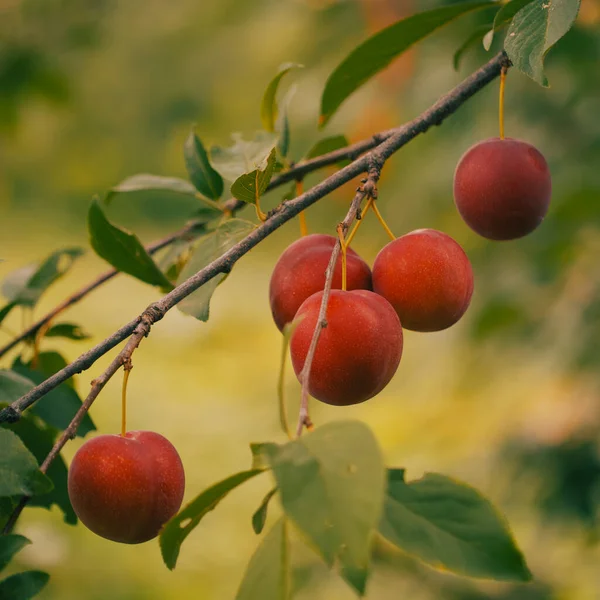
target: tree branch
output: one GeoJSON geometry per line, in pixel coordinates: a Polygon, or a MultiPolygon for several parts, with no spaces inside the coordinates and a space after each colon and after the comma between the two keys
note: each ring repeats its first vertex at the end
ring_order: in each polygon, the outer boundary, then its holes
{"type": "Polygon", "coordinates": [[[502,66],[507,64],[506,55],[500,53],[466,79],[417,118],[396,129],[374,150],[355,160],[295,199],[282,203],[263,224],[217,259],[198,272],[155,303],[151,304],[143,313],[122,327],[116,332],[0,412],[0,422],[13,422],[19,419],[22,412],[54,388],[74,375],[89,368],[95,361],[137,331],[147,335],[152,325],[159,320],[173,307],[205,283],[221,273],[228,273],[239,259],[279,227],[332,191],[369,169],[373,163],[382,163],[401,147],[433,125],[437,125],[454,112],[469,98],[499,75],[502,66]]]}

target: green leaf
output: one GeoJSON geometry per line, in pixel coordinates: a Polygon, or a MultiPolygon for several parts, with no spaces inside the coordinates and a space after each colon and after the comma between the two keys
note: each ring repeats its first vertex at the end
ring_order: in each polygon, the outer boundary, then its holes
{"type": "Polygon", "coordinates": [[[173,243],[165,254],[157,263],[159,267],[165,274],[168,279],[172,281],[176,281],[185,265],[193,254],[194,242],[187,239],[180,239],[173,243]]]}
{"type": "Polygon", "coordinates": [[[276,152],[273,148],[266,160],[262,163],[252,172],[241,175],[231,186],[231,192],[233,196],[242,201],[253,204],[257,204],[261,195],[264,193],[271,179],[276,159],[276,152]]]}
{"type": "Polygon", "coordinates": [[[267,87],[264,94],[261,105],[261,119],[263,127],[267,132],[274,132],[279,110],[276,98],[277,90],[282,78],[291,70],[295,68],[303,68],[303,65],[295,63],[285,63],[280,66],[277,74],[271,81],[267,87]]]}
{"type": "Polygon", "coordinates": [[[89,339],[91,336],[84,331],[79,325],[72,323],[65,322],[63,323],[58,323],[50,327],[45,333],[45,337],[59,337],[77,341],[89,339]]]}
{"type": "Polygon", "coordinates": [[[2,285],[2,293],[10,302],[20,305],[34,307],[44,292],[70,269],[76,259],[84,253],[83,249],[76,247],[69,247],[57,251],[49,256],[39,265],[29,265],[14,271],[5,278],[2,285]]]}
{"type": "Polygon", "coordinates": [[[483,38],[483,45],[485,50],[489,50],[492,44],[495,32],[510,22],[518,11],[522,9],[526,5],[533,1],[531,0],[511,0],[505,4],[503,4],[496,14],[494,19],[493,26],[483,38]]]}
{"type": "Polygon", "coordinates": [[[158,286],[162,289],[169,290],[173,287],[171,283],[160,270],[135,235],[110,223],[105,216],[98,201],[94,200],[91,205],[88,215],[88,227],[91,245],[97,254],[118,270],[131,275],[144,282],[158,286]]]}
{"type": "Polygon", "coordinates": [[[261,504],[252,517],[252,524],[254,532],[258,535],[263,531],[267,516],[268,505],[270,500],[277,491],[277,488],[275,487],[267,493],[261,504]]]}
{"type": "Polygon", "coordinates": [[[18,305],[16,304],[18,303],[12,302],[7,304],[1,309],[0,310],[0,325],[3,321],[14,307],[18,305]]]}
{"type": "Polygon", "coordinates": [[[513,18],[506,37],[504,47],[511,61],[516,68],[530,77],[542,86],[548,86],[548,82],[544,72],[544,58],[549,49],[567,33],[572,26],[577,16],[581,0],[535,0],[519,11],[513,18]]]}
{"type": "Polygon", "coordinates": [[[191,196],[196,196],[196,188],[189,182],[180,178],[170,177],[165,177],[148,174],[138,174],[127,178],[112,188],[105,199],[107,203],[111,200],[113,196],[119,193],[144,192],[169,192],[191,196]]]}
{"type": "Polygon", "coordinates": [[[291,584],[288,535],[286,522],[283,517],[275,524],[264,538],[251,558],[236,596],[236,600],[289,600],[291,596],[291,584]]]}
{"type": "Polygon", "coordinates": [[[198,191],[207,197],[213,200],[218,200],[221,196],[223,192],[223,180],[217,171],[214,170],[209,161],[207,153],[199,137],[198,137],[192,129],[184,145],[184,156],[186,168],[190,179],[198,191]]]}
{"type": "Polygon", "coordinates": [[[468,2],[450,5],[419,13],[403,19],[375,34],[353,50],[350,54],[335,70],[327,80],[321,102],[320,127],[324,126],[343,102],[355,91],[373,76],[386,67],[397,57],[415,43],[459,16],[475,10],[493,6],[495,3],[489,2],[468,2]]]}
{"type": "Polygon", "coordinates": [[[282,506],[286,514],[316,548],[330,568],[337,559],[341,565],[342,575],[360,595],[364,595],[369,568],[372,534],[380,519],[383,505],[385,486],[385,472],[380,451],[372,432],[361,422],[343,421],[325,425],[299,439],[280,446],[272,444],[264,446],[262,450],[268,457],[280,492],[282,506]]]}
{"type": "Polygon", "coordinates": [[[403,471],[390,469],[388,473],[388,488],[383,517],[380,524],[380,533],[400,549],[417,557],[435,567],[442,567],[459,574],[500,580],[527,581],[531,579],[531,575],[506,523],[489,502],[476,489],[439,474],[427,474],[421,479],[408,483],[404,481],[403,471]]]}
{"type": "MultiPolygon", "coordinates": [[[[289,151],[290,139],[290,127],[288,115],[290,103],[297,90],[297,86],[293,85],[286,93],[281,103],[279,115],[274,129],[280,133],[280,138],[277,147],[282,157],[286,157],[289,151]]],[[[284,167],[283,163],[276,162],[274,172],[280,172],[284,167]]]]}
{"type": "Polygon", "coordinates": [[[0,535],[0,571],[4,569],[10,561],[14,555],[27,545],[31,543],[27,538],[21,535],[13,534],[8,535],[0,535]]]}
{"type": "MultiPolygon", "coordinates": [[[[254,230],[256,226],[252,223],[241,219],[230,219],[218,227],[216,231],[203,237],[196,247],[193,254],[181,272],[177,281],[180,284],[215,260],[254,230]]],[[[225,274],[219,274],[179,303],[177,308],[182,312],[203,321],[207,321],[209,317],[210,300],[216,288],[225,278],[225,274]]]]}
{"type": "Polygon", "coordinates": [[[234,145],[227,147],[213,146],[210,151],[211,163],[223,178],[233,182],[242,175],[260,168],[267,160],[272,150],[277,146],[278,136],[264,131],[258,131],[251,141],[244,140],[241,134],[233,134],[234,145]]]}
{"type": "Polygon", "coordinates": [[[0,427],[0,496],[10,496],[23,495],[32,496],[49,492],[52,488],[52,483],[49,478],[40,472],[36,460],[16,434],[0,427]]]}
{"type": "MultiPolygon", "coordinates": [[[[310,149],[305,158],[308,159],[315,158],[334,151],[348,146],[349,142],[345,135],[334,135],[321,139],[310,149]]],[[[345,166],[351,162],[349,159],[340,159],[337,164],[341,166],[345,166]]]]}
{"type": "Polygon", "coordinates": [[[0,600],[29,600],[38,594],[45,586],[49,580],[49,574],[39,571],[27,571],[10,576],[0,582],[0,600]]]}
{"type": "Polygon", "coordinates": [[[482,39],[483,35],[489,30],[489,24],[481,27],[476,28],[472,33],[463,43],[456,51],[453,57],[453,66],[456,71],[459,70],[461,61],[466,51],[470,49],[477,42],[482,39]]]}
{"type": "Polygon", "coordinates": [[[230,491],[263,471],[258,469],[253,469],[235,474],[205,490],[193,500],[168,522],[161,531],[159,541],[163,560],[169,569],[174,569],[180,552],[181,544],[199,523],[204,516],[215,508],[219,503],[230,491]]]}
{"type": "Polygon", "coordinates": [[[15,498],[7,497],[0,497],[0,529],[4,528],[4,527],[13,511],[16,505],[15,498]]]}

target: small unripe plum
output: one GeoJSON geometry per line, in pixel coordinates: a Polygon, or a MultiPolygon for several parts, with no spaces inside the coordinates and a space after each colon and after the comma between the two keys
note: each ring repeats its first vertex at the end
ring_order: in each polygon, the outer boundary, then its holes
{"type": "MultiPolygon", "coordinates": [[[[308,392],[318,400],[331,405],[342,406],[360,403],[376,395],[389,383],[396,371],[402,354],[403,338],[400,322],[392,306],[382,297],[370,291],[362,290],[349,291],[331,290],[326,316],[327,326],[322,330],[311,367],[308,392]]],[[[293,367],[297,376],[302,372],[318,318],[323,291],[311,295],[300,307],[295,318],[298,323],[291,338],[290,349],[293,367]]]]}
{"type": "Polygon", "coordinates": [[[123,435],[100,435],[86,442],[75,454],[68,475],[68,490],[71,503],[78,517],[91,531],[104,538],[122,543],[135,544],[147,541],[157,536],[161,528],[180,508],[184,493],[185,481],[183,466],[177,451],[167,439],[156,433],[148,431],[132,431],[123,435]]]}
{"type": "Polygon", "coordinates": [[[492,138],[473,145],[460,159],[454,175],[454,198],[458,211],[468,226],[481,236],[493,240],[508,240],[520,238],[530,233],[539,226],[548,211],[551,195],[551,177],[545,158],[535,147],[525,142],[509,138],[492,138]]]}
{"type": "Polygon", "coordinates": [[[373,281],[374,291],[388,300],[397,313],[403,326],[410,330],[428,332],[446,329],[458,321],[468,308],[473,292],[473,274],[469,259],[458,243],[445,233],[431,229],[419,229],[400,237],[386,245],[376,257],[373,268],[373,281]]]}
{"type": "MultiPolygon", "coordinates": [[[[270,306],[275,323],[280,330],[288,323],[292,321],[301,304],[311,295],[323,289],[325,284],[325,274],[334,246],[338,240],[332,236],[321,234],[312,234],[301,238],[290,245],[280,257],[273,271],[270,283],[270,306]]],[[[347,249],[347,290],[372,288],[370,268],[354,250],[347,249]]],[[[341,256],[336,263],[332,285],[333,289],[341,289],[342,283],[341,256]]]]}

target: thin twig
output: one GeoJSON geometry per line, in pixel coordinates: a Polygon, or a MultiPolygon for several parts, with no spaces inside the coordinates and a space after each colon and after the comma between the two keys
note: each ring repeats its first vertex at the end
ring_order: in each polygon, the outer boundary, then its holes
{"type": "Polygon", "coordinates": [[[506,56],[500,53],[414,120],[397,129],[374,150],[355,160],[349,165],[341,169],[296,198],[285,202],[272,212],[268,220],[226,252],[148,308],[139,316],[122,327],[116,332],[65,367],[0,412],[0,422],[13,422],[18,420],[23,411],[60,384],[76,374],[89,368],[94,362],[132,334],[140,326],[147,335],[153,323],[163,318],[166,312],[218,274],[230,272],[236,262],[255,246],[286,222],[331,192],[372,167],[383,164],[394,152],[433,125],[438,125],[480,89],[499,75],[501,67],[506,64],[506,56]]]}

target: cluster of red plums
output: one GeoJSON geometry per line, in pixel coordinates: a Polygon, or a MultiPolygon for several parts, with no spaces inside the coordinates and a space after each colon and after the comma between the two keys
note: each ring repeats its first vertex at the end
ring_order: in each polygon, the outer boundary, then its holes
{"type": "MultiPolygon", "coordinates": [[[[372,269],[351,249],[347,250],[347,291],[342,291],[341,263],[337,264],[326,315],[327,327],[322,331],[311,368],[309,390],[314,397],[331,405],[349,405],[362,402],[378,394],[389,382],[399,366],[403,344],[402,327],[417,331],[440,331],[456,323],[467,310],[473,291],[473,274],[469,260],[460,246],[449,235],[430,229],[418,229],[391,242],[379,252],[372,269]]],[[[68,488],[71,503],[80,520],[91,530],[104,538],[125,543],[140,543],[156,537],[164,524],[180,509],[186,480],[180,457],[171,443],[158,433],[139,431],[118,435],[101,435],[87,442],[78,450],[69,469],[68,488]]],[[[550,176],[544,157],[531,145],[512,139],[491,139],[471,147],[461,159],[455,172],[454,191],[456,205],[465,222],[480,235],[493,240],[515,239],[530,233],[540,224],[548,209],[551,189],[550,176]]],[[[280,330],[296,319],[297,325],[291,337],[291,356],[296,375],[301,373],[317,322],[325,281],[325,273],[336,238],[317,234],[300,238],[283,253],[274,270],[270,285],[270,300],[274,321],[280,330]]]]}
{"type": "MultiPolygon", "coordinates": [[[[347,288],[343,291],[341,259],[336,265],[326,316],[326,327],[322,330],[311,367],[308,388],[311,395],[324,403],[341,406],[363,402],[378,394],[390,381],[398,368],[403,348],[402,328],[423,332],[441,331],[455,324],[467,310],[473,291],[473,272],[468,258],[459,244],[446,234],[432,229],[419,229],[388,243],[377,255],[372,269],[351,249],[347,250],[347,288]]],[[[474,145],[460,159],[454,178],[454,197],[457,208],[464,221],[478,234],[492,240],[509,240],[519,238],[533,231],[542,221],[549,207],[551,191],[551,180],[547,163],[539,151],[529,144],[513,139],[492,138],[474,145]]],[[[325,271],[337,239],[327,235],[314,234],[299,239],[286,249],[277,262],[270,283],[270,303],[274,320],[279,330],[292,321],[295,325],[290,342],[292,363],[297,377],[302,372],[318,319],[325,281],[325,271]]]]}

